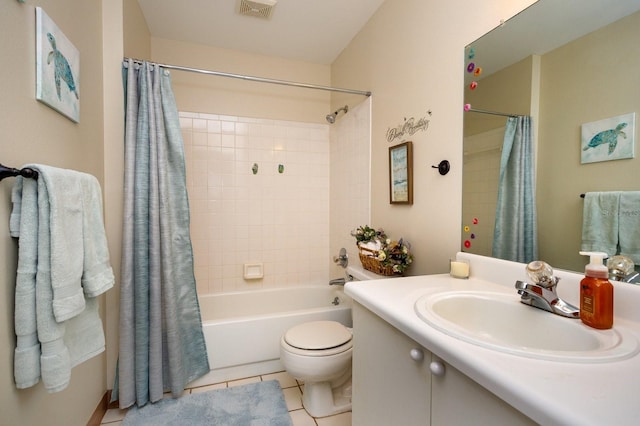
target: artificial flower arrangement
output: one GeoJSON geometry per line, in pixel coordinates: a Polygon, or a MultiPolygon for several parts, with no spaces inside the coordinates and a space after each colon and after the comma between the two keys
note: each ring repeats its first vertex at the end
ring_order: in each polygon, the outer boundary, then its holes
{"type": "Polygon", "coordinates": [[[356,239],[359,250],[359,256],[364,268],[373,272],[384,275],[390,275],[403,274],[406,269],[409,268],[413,260],[413,256],[410,252],[410,244],[402,239],[396,241],[388,238],[383,229],[374,229],[366,225],[359,227],[351,232],[356,239]]]}

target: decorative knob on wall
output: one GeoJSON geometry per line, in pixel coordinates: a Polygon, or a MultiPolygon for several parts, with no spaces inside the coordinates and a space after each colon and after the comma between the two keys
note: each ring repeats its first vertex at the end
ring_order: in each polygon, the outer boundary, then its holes
{"type": "Polygon", "coordinates": [[[437,168],[440,174],[442,175],[446,175],[450,170],[450,163],[446,160],[442,160],[437,166],[433,165],[432,168],[437,168]]]}

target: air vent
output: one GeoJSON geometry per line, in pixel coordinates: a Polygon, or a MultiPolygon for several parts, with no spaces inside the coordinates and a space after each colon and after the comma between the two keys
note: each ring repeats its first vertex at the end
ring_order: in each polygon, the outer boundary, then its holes
{"type": "Polygon", "coordinates": [[[277,0],[263,0],[259,1],[243,0],[239,0],[238,3],[239,8],[238,12],[242,15],[252,16],[261,18],[266,19],[270,19],[273,11],[277,3],[277,0]]]}

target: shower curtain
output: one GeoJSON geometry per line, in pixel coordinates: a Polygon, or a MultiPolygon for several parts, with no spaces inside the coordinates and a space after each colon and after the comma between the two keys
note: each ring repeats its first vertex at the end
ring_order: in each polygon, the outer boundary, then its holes
{"type": "Polygon", "coordinates": [[[120,341],[117,386],[113,386],[122,409],[135,403],[139,406],[162,399],[164,390],[170,390],[175,398],[181,395],[187,383],[207,373],[209,368],[195,283],[192,250],[189,227],[189,208],[186,190],[184,151],[177,110],[172,90],[169,72],[156,65],[128,60],[123,66],[123,79],[126,101],[125,146],[124,211],[120,315],[120,341]]]}
{"type": "Polygon", "coordinates": [[[506,127],[501,160],[493,246],[493,256],[498,258],[526,263],[537,259],[538,255],[536,209],[535,196],[535,170],[533,144],[531,134],[531,121],[529,116],[508,117],[506,127]]]}

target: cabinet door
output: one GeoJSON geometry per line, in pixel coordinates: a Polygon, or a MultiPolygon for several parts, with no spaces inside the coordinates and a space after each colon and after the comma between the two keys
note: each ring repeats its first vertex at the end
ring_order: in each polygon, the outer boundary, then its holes
{"type": "Polygon", "coordinates": [[[433,426],[452,426],[485,425],[498,426],[535,425],[533,421],[459,371],[434,356],[432,361],[441,363],[444,367],[444,374],[432,377],[432,416],[431,420],[433,426]]]}
{"type": "Polygon", "coordinates": [[[387,426],[391,425],[418,426],[428,425],[430,421],[430,399],[431,377],[429,366],[431,354],[398,330],[362,306],[354,302],[353,313],[354,324],[352,422],[353,426],[387,426]]]}

